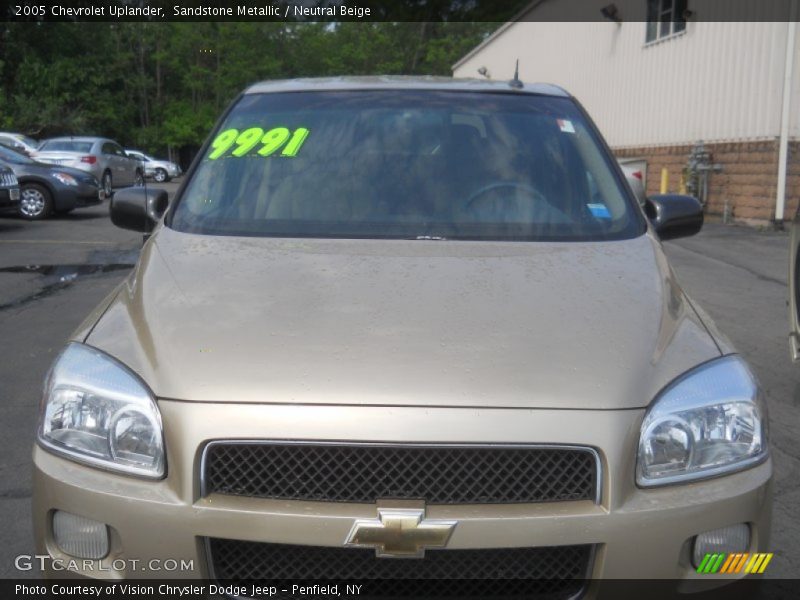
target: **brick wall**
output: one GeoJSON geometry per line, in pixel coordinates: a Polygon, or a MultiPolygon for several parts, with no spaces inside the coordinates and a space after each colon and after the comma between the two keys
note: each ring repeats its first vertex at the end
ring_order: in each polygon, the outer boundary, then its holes
{"type": "MultiPolygon", "coordinates": [[[[772,141],[706,143],[705,147],[711,154],[713,163],[722,165],[722,171],[710,173],[706,212],[711,215],[723,215],[726,199],[734,220],[756,224],[766,223],[774,219],[778,164],[778,140],[772,141]]],[[[669,192],[678,193],[681,175],[687,163],[693,144],[659,147],[621,148],[613,150],[618,157],[642,158],[647,161],[647,194],[659,193],[662,168],[667,168],[669,173],[669,192]]],[[[800,141],[792,141],[789,145],[787,177],[787,191],[785,219],[789,220],[793,218],[800,204],[800,141]]]]}

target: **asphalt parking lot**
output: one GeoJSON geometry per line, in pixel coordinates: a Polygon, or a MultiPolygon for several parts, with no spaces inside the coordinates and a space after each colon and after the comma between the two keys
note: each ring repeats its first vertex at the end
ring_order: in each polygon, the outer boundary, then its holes
{"type": "MultiPolygon", "coordinates": [[[[43,378],[54,357],[66,339],[93,307],[120,282],[136,259],[142,236],[115,228],[108,218],[107,204],[41,222],[26,222],[13,217],[0,217],[0,400],[4,412],[0,424],[0,504],[4,543],[0,551],[0,577],[34,576],[14,570],[14,556],[34,553],[30,521],[31,453],[43,378]]],[[[767,573],[768,577],[794,577],[800,570],[800,448],[795,439],[800,427],[800,364],[794,366],[789,359],[787,339],[787,234],[709,224],[699,236],[665,244],[673,266],[684,288],[711,316],[753,366],[764,387],[771,415],[771,448],[776,470],[775,499],[772,546],[762,550],[776,553],[767,573]]],[[[177,184],[163,185],[174,193],[177,184]]]]}
{"type": "MultiPolygon", "coordinates": [[[[43,380],[50,364],[70,334],[98,302],[121,281],[137,258],[142,239],[141,234],[117,228],[110,223],[107,202],[95,207],[77,210],[67,215],[31,223],[11,216],[0,216],[0,345],[4,351],[0,363],[0,400],[3,404],[3,417],[0,421],[0,510],[4,510],[2,520],[4,545],[0,551],[0,578],[35,576],[35,572],[18,572],[14,567],[14,557],[34,552],[30,514],[31,482],[31,453],[43,380]]],[[[172,193],[178,188],[176,183],[161,185],[172,193]]]]}

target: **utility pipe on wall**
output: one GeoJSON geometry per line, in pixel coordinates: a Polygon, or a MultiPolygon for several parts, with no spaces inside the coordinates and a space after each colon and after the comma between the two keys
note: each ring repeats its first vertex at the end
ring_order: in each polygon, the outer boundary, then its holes
{"type": "Polygon", "coordinates": [[[790,108],[794,69],[794,52],[797,22],[797,0],[792,0],[791,4],[787,35],[784,81],[781,120],[779,144],[778,171],[778,176],[776,198],[775,223],[779,225],[783,223],[786,201],[786,185],[788,154],[788,141],[790,121],[790,108]]]}

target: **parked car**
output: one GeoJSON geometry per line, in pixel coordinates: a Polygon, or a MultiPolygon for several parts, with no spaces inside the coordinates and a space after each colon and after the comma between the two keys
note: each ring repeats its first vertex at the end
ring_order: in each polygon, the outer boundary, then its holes
{"type": "Polygon", "coordinates": [[[96,177],[84,171],[64,166],[56,166],[37,162],[23,154],[0,145],[0,163],[12,169],[19,182],[21,193],[21,200],[19,204],[19,214],[24,218],[33,220],[46,218],[53,213],[65,214],[76,208],[96,205],[102,201],[104,194],[96,177]]]}
{"type": "Polygon", "coordinates": [[[20,201],[20,191],[16,177],[11,169],[1,164],[0,165],[0,211],[5,212],[9,210],[16,210],[20,201]]]}
{"type": "Polygon", "coordinates": [[[112,557],[171,557],[193,565],[183,575],[231,582],[370,578],[365,595],[404,596],[400,581],[379,587],[384,579],[447,580],[441,584],[452,597],[471,595],[475,580],[493,580],[491,593],[529,596],[545,588],[549,597],[580,597],[588,577],[673,579],[675,592],[735,580],[697,575],[708,554],[769,550],[772,479],[764,399],[749,367],[707,316],[696,309],[675,278],[660,241],[699,232],[704,218],[698,200],[685,196],[649,197],[646,217],[596,128],[578,102],[560,88],[544,85],[438,78],[338,78],[264,82],[239,95],[200,151],[199,159],[171,204],[164,189],[134,188],[118,192],[109,205],[114,224],[148,234],[136,269],[75,332],[47,377],[34,456],[33,513],[37,554],[74,558],[76,575],[117,579],[126,575],[112,557]]]}
{"type": "Polygon", "coordinates": [[[110,139],[97,137],[60,137],[46,140],[42,142],[34,156],[37,161],[76,168],[90,173],[98,179],[107,197],[112,195],[114,188],[142,185],[144,178],[144,171],[139,161],[128,156],[119,144],[110,139]]]}
{"type": "Polygon", "coordinates": [[[0,132],[0,145],[14,149],[22,152],[29,156],[33,155],[37,148],[39,143],[35,140],[31,138],[18,133],[0,132]]]}
{"type": "Polygon", "coordinates": [[[125,149],[127,155],[140,161],[144,166],[145,172],[145,176],[152,178],[157,182],[167,182],[176,177],[180,176],[181,170],[177,164],[170,161],[157,159],[138,150],[129,149],[125,149]]]}

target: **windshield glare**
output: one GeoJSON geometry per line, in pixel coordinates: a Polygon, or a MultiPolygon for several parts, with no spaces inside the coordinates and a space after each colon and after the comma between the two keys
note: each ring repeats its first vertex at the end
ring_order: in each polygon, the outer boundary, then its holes
{"type": "Polygon", "coordinates": [[[167,224],[178,231],[208,234],[295,237],[325,237],[505,240],[595,240],[631,238],[644,232],[643,221],[615,176],[610,158],[571,99],[527,94],[410,91],[406,90],[256,94],[243,96],[214,134],[167,224]]]}

